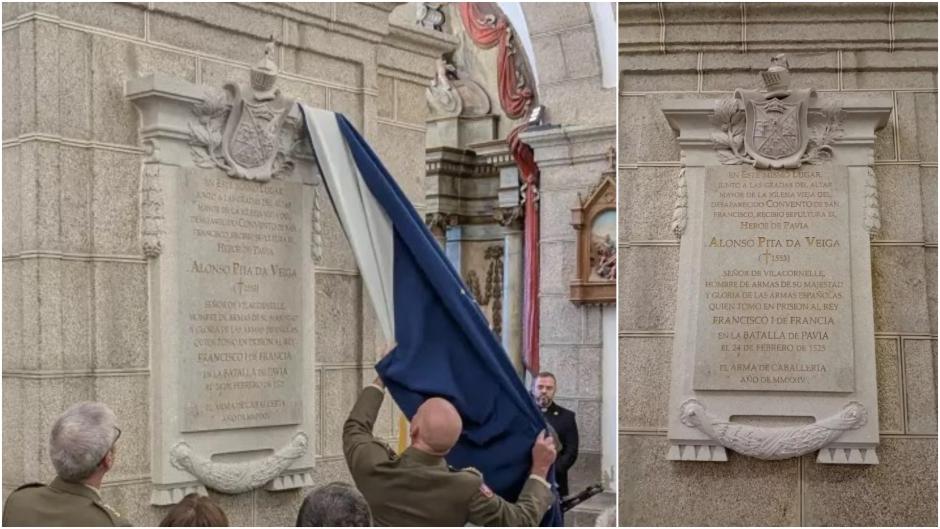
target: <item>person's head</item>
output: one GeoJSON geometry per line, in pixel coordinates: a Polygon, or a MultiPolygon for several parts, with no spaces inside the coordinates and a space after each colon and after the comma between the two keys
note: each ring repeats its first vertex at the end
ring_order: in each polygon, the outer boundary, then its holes
{"type": "Polygon", "coordinates": [[[348,483],[338,482],[333,482],[316,489],[306,496],[300,508],[296,523],[296,527],[366,527],[372,525],[372,518],[370,509],[363,495],[354,487],[348,483]]]}
{"type": "Polygon", "coordinates": [[[229,525],[227,517],[220,507],[209,498],[196,493],[192,493],[187,495],[175,505],[169,511],[159,524],[162,527],[225,527],[229,525]]]}
{"type": "Polygon", "coordinates": [[[116,417],[112,410],[102,403],[94,402],[83,402],[74,405],[65,411],[55,422],[52,428],[49,445],[50,457],[57,474],[64,481],[75,483],[94,483],[96,487],[105,473],[111,469],[114,463],[115,444],[121,433],[116,424],[116,417]]]}
{"type": "Polygon", "coordinates": [[[533,383],[532,394],[540,408],[547,408],[552,404],[557,388],[555,376],[551,372],[543,371],[537,375],[533,383]]]}
{"type": "Polygon", "coordinates": [[[462,421],[455,407],[446,399],[435,397],[426,400],[418,409],[411,421],[410,429],[411,445],[429,454],[445,456],[456,443],[462,430],[462,421]]]}

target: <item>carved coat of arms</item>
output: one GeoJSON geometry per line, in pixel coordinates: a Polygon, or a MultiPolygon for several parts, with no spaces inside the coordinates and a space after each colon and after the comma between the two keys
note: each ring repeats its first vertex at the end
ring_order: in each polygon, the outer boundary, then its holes
{"type": "Polygon", "coordinates": [[[232,93],[233,99],[231,112],[226,123],[222,144],[223,155],[239,176],[251,180],[267,180],[271,178],[275,158],[278,152],[280,129],[294,102],[283,96],[274,86],[278,72],[278,66],[272,61],[273,44],[269,44],[261,61],[251,72],[251,93],[247,98],[243,98],[239,86],[233,83],[228,84],[224,87],[232,93]]]}
{"type": "Polygon", "coordinates": [[[224,85],[225,94],[219,96],[209,95],[205,102],[195,104],[194,112],[199,119],[199,126],[191,126],[193,152],[198,166],[205,167],[220,167],[230,176],[249,180],[264,181],[289,173],[292,169],[291,153],[297,146],[302,127],[289,116],[294,104],[293,100],[284,96],[275,86],[279,69],[272,59],[275,44],[269,43],[261,60],[250,72],[250,88],[244,89],[233,81],[224,85]]]}
{"type": "Polygon", "coordinates": [[[798,168],[809,143],[809,135],[807,117],[810,100],[815,94],[813,89],[788,90],[789,74],[784,56],[778,56],[769,70],[762,73],[767,91],[739,90],[735,91],[735,97],[743,101],[745,108],[745,125],[744,143],[745,151],[754,159],[756,168],[798,168]]]}

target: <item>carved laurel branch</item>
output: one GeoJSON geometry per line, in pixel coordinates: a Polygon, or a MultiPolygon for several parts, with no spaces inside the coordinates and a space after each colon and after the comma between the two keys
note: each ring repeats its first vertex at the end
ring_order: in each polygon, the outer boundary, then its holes
{"type": "Polygon", "coordinates": [[[220,168],[230,176],[235,175],[235,170],[228,164],[222,152],[223,131],[230,112],[232,104],[226,92],[213,90],[207,90],[204,100],[193,105],[192,113],[197,117],[198,125],[190,122],[189,126],[191,138],[189,144],[194,161],[197,166],[204,168],[220,168]]]}
{"type": "Polygon", "coordinates": [[[305,433],[299,431],[289,443],[270,456],[240,463],[219,463],[195,453],[187,442],[179,442],[170,449],[170,462],[175,467],[190,473],[205,485],[220,492],[235,494],[257,489],[278,476],[306,452],[309,440],[305,433]]]}
{"type": "Polygon", "coordinates": [[[676,198],[671,226],[671,230],[677,240],[680,240],[686,228],[687,222],[687,208],[688,204],[687,185],[685,174],[685,168],[683,167],[679,170],[676,192],[676,198]]]}
{"type": "Polygon", "coordinates": [[[744,148],[745,113],[738,108],[738,101],[732,97],[718,100],[712,119],[713,125],[720,130],[712,134],[711,138],[721,163],[725,165],[754,164],[754,159],[747,155],[744,148]]]}
{"type": "Polygon", "coordinates": [[[832,145],[843,135],[842,114],[841,107],[836,101],[829,101],[823,105],[820,111],[810,113],[810,116],[821,118],[811,129],[806,151],[800,162],[814,164],[823,163],[831,159],[833,151],[832,145]]]}
{"type": "Polygon", "coordinates": [[[795,427],[758,427],[719,421],[707,412],[704,406],[696,399],[689,399],[680,406],[680,421],[686,426],[698,429],[725,447],[742,454],[761,459],[772,460],[783,459],[800,456],[819,450],[835,440],[845,431],[859,428],[867,422],[867,410],[860,402],[851,401],[840,412],[811,424],[795,427]]]}
{"type": "Polygon", "coordinates": [[[865,212],[864,227],[869,234],[870,238],[874,238],[880,230],[881,226],[879,198],[877,185],[873,169],[869,166],[865,186],[865,212]]]}

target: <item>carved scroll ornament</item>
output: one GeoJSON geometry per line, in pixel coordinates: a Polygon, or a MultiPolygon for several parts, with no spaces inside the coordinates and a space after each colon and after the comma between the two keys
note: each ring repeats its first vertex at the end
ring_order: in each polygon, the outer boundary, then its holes
{"type": "Polygon", "coordinates": [[[841,412],[808,425],[793,427],[758,427],[721,421],[707,412],[703,404],[696,399],[689,399],[680,406],[680,421],[686,426],[697,429],[727,448],[744,455],[767,460],[777,460],[801,456],[822,449],[834,441],[846,431],[861,428],[867,421],[867,410],[862,404],[853,401],[847,404],[841,412]]]}
{"type": "Polygon", "coordinates": [[[226,463],[214,462],[207,458],[194,452],[187,442],[178,442],[170,451],[170,462],[175,467],[190,473],[205,485],[220,492],[236,494],[256,489],[276,478],[307,451],[309,441],[306,433],[298,432],[287,445],[266,457],[239,463],[226,463]]]}

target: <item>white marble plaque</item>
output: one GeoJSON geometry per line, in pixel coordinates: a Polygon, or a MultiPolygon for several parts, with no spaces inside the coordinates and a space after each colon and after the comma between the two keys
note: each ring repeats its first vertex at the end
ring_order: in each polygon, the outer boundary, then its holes
{"type": "Polygon", "coordinates": [[[854,388],[849,219],[846,167],[823,165],[791,170],[760,170],[745,166],[720,166],[707,169],[704,188],[702,253],[695,364],[694,390],[715,390],[851,392],[854,388]]]}
{"type": "Polygon", "coordinates": [[[218,171],[191,170],[180,180],[178,188],[180,254],[176,262],[180,289],[180,338],[182,432],[296,424],[302,420],[303,271],[304,254],[309,248],[301,235],[303,185],[298,182],[272,181],[262,183],[230,178],[218,171]]]}

